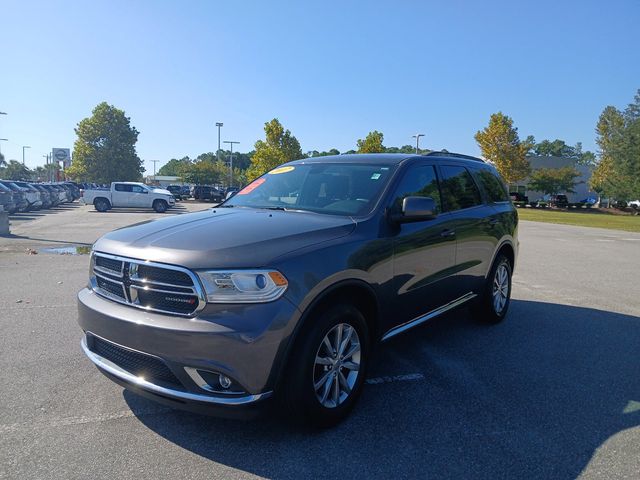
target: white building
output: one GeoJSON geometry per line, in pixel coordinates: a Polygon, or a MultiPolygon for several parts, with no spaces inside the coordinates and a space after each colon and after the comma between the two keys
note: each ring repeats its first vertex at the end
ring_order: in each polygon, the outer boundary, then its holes
{"type": "Polygon", "coordinates": [[[149,175],[144,178],[144,183],[150,185],[156,185],[165,188],[169,185],[173,185],[175,184],[180,185],[184,185],[179,176],[171,176],[149,175]]]}
{"type": "MultiPolygon", "coordinates": [[[[596,192],[591,191],[588,184],[592,173],[592,168],[585,165],[577,165],[575,159],[562,157],[544,156],[528,156],[527,159],[529,160],[532,170],[543,168],[556,168],[573,167],[581,174],[576,180],[575,193],[559,192],[560,193],[566,193],[569,202],[572,203],[581,201],[589,197],[597,198],[598,196],[596,192]]],[[[528,178],[513,184],[509,185],[509,192],[516,192],[526,195],[530,201],[538,200],[544,196],[543,192],[534,191],[528,189],[528,178]]]]}

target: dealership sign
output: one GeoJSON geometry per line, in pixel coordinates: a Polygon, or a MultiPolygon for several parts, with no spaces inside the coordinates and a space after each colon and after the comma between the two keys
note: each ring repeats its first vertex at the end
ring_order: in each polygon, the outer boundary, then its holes
{"type": "Polygon", "coordinates": [[[66,148],[53,148],[52,151],[54,160],[58,162],[63,162],[64,168],[66,168],[70,165],[71,161],[70,149],[66,148]]]}

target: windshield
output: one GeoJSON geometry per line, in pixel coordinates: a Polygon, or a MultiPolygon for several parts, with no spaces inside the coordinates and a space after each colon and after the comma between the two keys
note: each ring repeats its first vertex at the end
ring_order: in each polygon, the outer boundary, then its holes
{"type": "Polygon", "coordinates": [[[310,163],[283,166],[275,169],[252,182],[222,205],[226,207],[243,207],[303,210],[326,214],[360,216],[368,214],[374,207],[384,187],[392,174],[394,167],[390,165],[349,164],[345,163],[323,164],[310,163]]]}

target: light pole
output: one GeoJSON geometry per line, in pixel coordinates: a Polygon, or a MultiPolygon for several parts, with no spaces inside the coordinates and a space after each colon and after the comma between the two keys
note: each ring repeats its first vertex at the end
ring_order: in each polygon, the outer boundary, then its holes
{"type": "Polygon", "coordinates": [[[419,154],[419,138],[425,136],[424,134],[416,134],[411,136],[416,139],[416,154],[419,154]]]}
{"type": "MultiPolygon", "coordinates": [[[[47,168],[49,161],[49,156],[47,153],[46,155],[42,155],[42,157],[46,159],[45,162],[45,170],[48,176],[48,168],[47,168]]],[[[40,178],[37,180],[42,181],[40,178]]]]}
{"type": "Polygon", "coordinates": [[[230,166],[229,183],[229,187],[233,186],[232,185],[233,179],[233,169],[232,171],[233,165],[233,146],[234,144],[238,144],[241,142],[235,141],[225,141],[222,143],[226,143],[230,144],[230,153],[231,151],[230,158],[230,166]]]}
{"type": "MultiPolygon", "coordinates": [[[[7,115],[7,113],[5,112],[0,112],[0,115],[7,115]]],[[[6,139],[0,139],[0,141],[9,141],[6,139]]]]}
{"type": "Polygon", "coordinates": [[[160,161],[158,160],[151,160],[149,161],[153,162],[154,166],[154,183],[156,180],[156,164],[160,161]]]}
{"type": "Polygon", "coordinates": [[[218,129],[218,143],[217,156],[217,160],[220,160],[219,156],[220,154],[220,136],[221,128],[223,125],[223,123],[221,122],[216,122],[215,124],[218,129]]]}
{"type": "MultiPolygon", "coordinates": [[[[4,141],[8,141],[8,139],[4,138],[0,138],[0,142],[4,141]]],[[[0,155],[1,153],[1,142],[0,144],[0,155]]]]}
{"type": "Polygon", "coordinates": [[[23,165],[25,165],[25,149],[28,149],[32,147],[29,146],[23,146],[22,148],[23,156],[22,154],[23,158],[23,165]]]}

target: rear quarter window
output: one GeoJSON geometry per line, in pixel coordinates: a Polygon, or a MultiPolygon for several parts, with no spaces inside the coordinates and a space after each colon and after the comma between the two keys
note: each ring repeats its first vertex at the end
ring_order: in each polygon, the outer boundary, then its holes
{"type": "Polygon", "coordinates": [[[474,169],[475,178],[481,187],[490,202],[506,202],[510,199],[508,191],[506,186],[496,173],[489,169],[482,168],[484,169],[474,169]]]}

